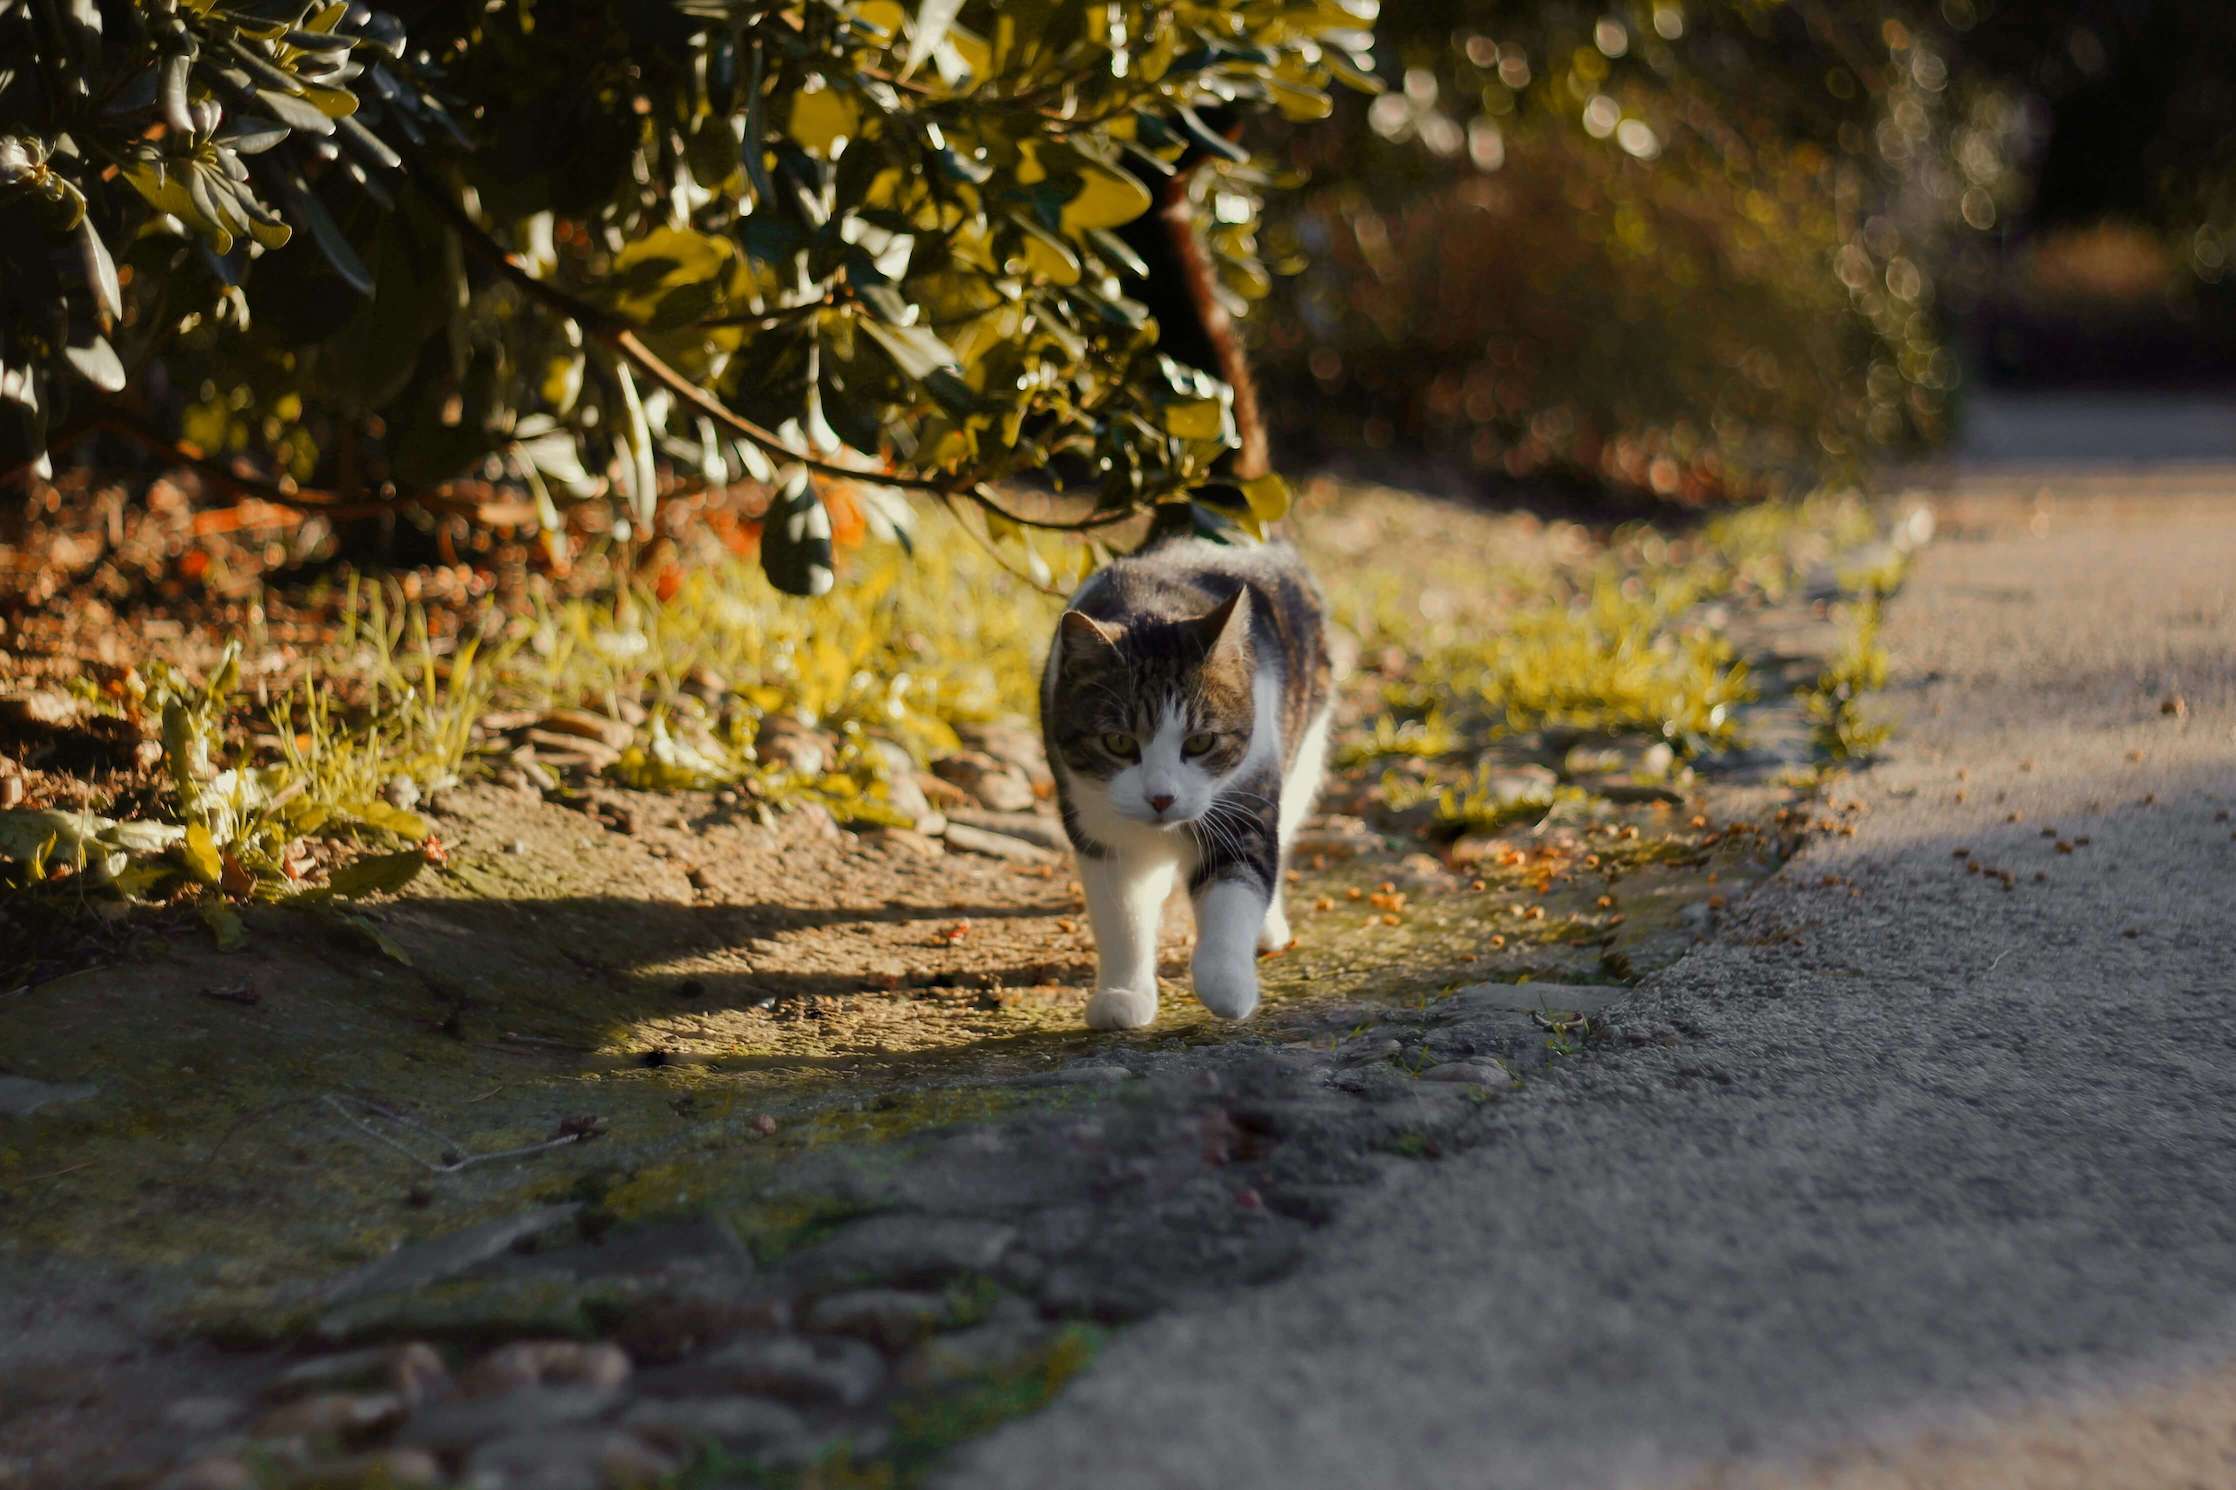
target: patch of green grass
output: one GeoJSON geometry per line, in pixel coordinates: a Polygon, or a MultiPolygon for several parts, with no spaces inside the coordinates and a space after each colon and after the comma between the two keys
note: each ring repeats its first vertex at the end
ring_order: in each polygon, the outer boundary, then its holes
{"type": "Polygon", "coordinates": [[[1407,678],[1386,690],[1393,709],[1421,716],[1439,705],[1463,707],[1483,721],[1492,737],[1551,726],[1599,734],[1643,733],[1667,739],[1689,754],[1730,744],[1737,737],[1733,710],[1756,697],[1744,663],[1733,659],[1729,645],[1704,626],[1685,623],[1670,596],[1636,593],[1630,584],[1607,581],[1576,602],[1538,605],[1507,615],[1498,633],[1429,652],[1407,678]]]}
{"type": "Polygon", "coordinates": [[[627,784],[654,789],[748,783],[766,800],[820,798],[841,816],[872,815],[882,767],[870,739],[888,739],[919,758],[956,748],[956,725],[1033,713],[1038,658],[1058,605],[966,542],[927,544],[912,559],[893,544],[871,543],[849,553],[847,582],[820,598],[804,600],[776,593],[758,568],[741,561],[685,571],[605,597],[552,602],[513,625],[525,643],[499,697],[523,707],[572,706],[615,717],[634,704],[647,714],[613,774],[627,784]],[[838,759],[814,776],[800,777],[756,749],[768,720],[779,715],[831,733],[841,741],[838,759]]]}
{"type": "Polygon", "coordinates": [[[1350,769],[1389,757],[1435,758],[1454,752],[1462,741],[1440,708],[1432,705],[1421,717],[1402,720],[1386,713],[1373,720],[1365,737],[1346,741],[1335,754],[1338,768],[1350,769]]]}
{"type": "Polygon", "coordinates": [[[331,900],[398,888],[425,865],[429,824],[412,808],[424,793],[456,781],[465,766],[475,723],[490,705],[497,663],[483,654],[484,634],[455,640],[439,649],[417,608],[393,608],[380,588],[350,595],[342,632],[323,664],[275,699],[243,683],[242,644],[228,643],[206,680],[197,681],[159,660],[131,674],[118,697],[80,692],[87,703],[158,727],[164,783],[156,801],[125,820],[37,809],[0,813],[0,857],[15,866],[0,883],[16,890],[67,877],[134,899],[186,899],[195,902],[222,945],[238,940],[241,922],[231,906],[242,901],[331,900]],[[355,698],[345,702],[322,675],[346,670],[355,698]],[[352,850],[386,845],[395,851],[340,863],[352,850]],[[339,852],[311,853],[313,842],[339,843],[339,852]]]}
{"type": "Polygon", "coordinates": [[[191,899],[224,945],[240,939],[239,903],[348,896],[401,888],[428,860],[429,823],[414,809],[422,798],[492,764],[510,742],[480,727],[494,712],[526,717],[582,709],[629,738],[608,775],[649,790],[738,786],[769,807],[820,801],[842,820],[906,824],[886,785],[897,764],[955,748],[957,726],[1032,712],[1036,656],[1056,604],[968,543],[931,546],[912,561],[893,545],[873,543],[849,552],[850,583],[815,601],[778,595],[757,567],[737,559],[588,598],[554,600],[512,617],[485,612],[447,635],[432,634],[426,614],[380,585],[349,583],[335,636],[276,691],[263,680],[263,659],[234,641],[204,679],[152,659],[115,696],[82,686],[82,703],[159,727],[165,788],[154,801],[117,802],[108,813],[0,810],[0,892],[66,880],[136,900],[191,899]],[[804,772],[758,748],[779,715],[824,732],[836,745],[818,769],[804,772]]]}
{"type": "Polygon", "coordinates": [[[1890,661],[1878,638],[1881,613],[1881,600],[1874,594],[1855,602],[1847,641],[1803,697],[1813,724],[1813,743],[1818,754],[1831,763],[1842,764],[1869,758],[1892,736],[1892,725],[1870,718],[1860,707],[1861,698],[1886,686],[1890,661]]]}

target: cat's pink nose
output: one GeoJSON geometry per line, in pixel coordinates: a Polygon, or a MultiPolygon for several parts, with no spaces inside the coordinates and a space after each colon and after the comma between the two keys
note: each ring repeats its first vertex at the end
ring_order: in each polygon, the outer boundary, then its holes
{"type": "Polygon", "coordinates": [[[1161,814],[1171,807],[1175,799],[1171,794],[1151,795],[1146,799],[1154,811],[1161,814]]]}

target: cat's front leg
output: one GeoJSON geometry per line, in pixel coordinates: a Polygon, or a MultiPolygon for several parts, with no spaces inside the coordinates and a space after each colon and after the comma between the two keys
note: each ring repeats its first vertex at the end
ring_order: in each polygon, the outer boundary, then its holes
{"type": "Polygon", "coordinates": [[[1085,1009],[1086,1024],[1094,1030],[1138,1029],[1153,1022],[1157,1009],[1156,953],[1161,908],[1172,886],[1176,865],[1171,861],[1144,863],[1106,849],[1099,855],[1080,854],[1078,867],[1097,948],[1098,970],[1095,991],[1085,1009]]]}
{"type": "Polygon", "coordinates": [[[1194,992],[1207,1009],[1221,1018],[1244,1019],[1254,1012],[1258,1001],[1257,955],[1269,930],[1277,930],[1285,946],[1288,932],[1279,904],[1279,787],[1277,778],[1232,786],[1206,814],[1197,836],[1199,859],[1190,881],[1198,940],[1192,963],[1194,992]]]}
{"type": "Polygon", "coordinates": [[[1222,1018],[1240,1020],[1254,1012],[1258,1001],[1257,956],[1260,934],[1267,920],[1269,894],[1253,877],[1218,878],[1202,885],[1193,896],[1198,939],[1191,967],[1195,994],[1209,1011],[1222,1018]]]}

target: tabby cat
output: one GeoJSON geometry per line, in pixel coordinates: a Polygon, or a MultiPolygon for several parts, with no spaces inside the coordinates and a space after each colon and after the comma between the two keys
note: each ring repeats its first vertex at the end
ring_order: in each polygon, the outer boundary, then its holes
{"type": "Polygon", "coordinates": [[[1098,976],[1085,1021],[1096,1029],[1137,1028],[1151,1023],[1157,1008],[1156,948],[1160,910],[1176,878],[1185,876],[1198,928],[1191,973],[1197,998],[1216,1015],[1241,1020],[1258,1001],[1256,954],[1285,946],[1291,938],[1281,899],[1285,849],[1318,792],[1324,768],[1332,687],[1321,597],[1297,555],[1284,544],[1240,548],[1191,539],[1172,541],[1105,567],[1084,584],[1060,619],[1042,680],[1043,732],[1098,949],[1098,976]]]}

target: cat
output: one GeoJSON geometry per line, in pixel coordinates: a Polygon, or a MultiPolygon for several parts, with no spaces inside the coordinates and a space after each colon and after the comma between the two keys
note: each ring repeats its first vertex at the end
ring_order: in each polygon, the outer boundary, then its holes
{"type": "Polygon", "coordinates": [[[1098,952],[1097,981],[1084,1015],[1091,1029],[1130,1029],[1148,1025],[1157,1013],[1157,937],[1161,907],[1177,877],[1186,877],[1198,935],[1191,968],[1195,995],[1214,1015],[1246,1019],[1258,1005],[1257,953],[1285,947],[1291,938],[1282,899],[1284,858],[1297,826],[1311,809],[1324,772],[1334,682],[1320,592],[1298,556],[1285,543],[1245,547],[1184,538],[1117,560],[1086,580],[1058,621],[1042,680],[1042,724],[1066,834],[1073,846],[1098,952]]]}

